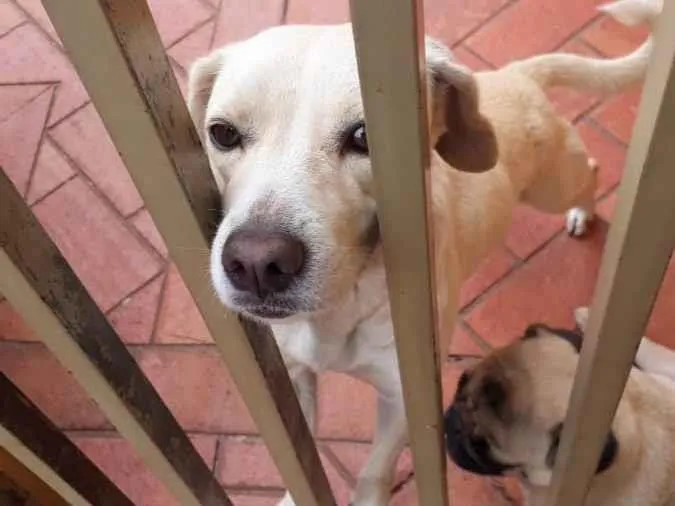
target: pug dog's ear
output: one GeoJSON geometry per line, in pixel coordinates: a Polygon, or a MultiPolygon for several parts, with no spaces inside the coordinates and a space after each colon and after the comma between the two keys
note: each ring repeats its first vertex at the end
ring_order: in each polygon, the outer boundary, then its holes
{"type": "Polygon", "coordinates": [[[608,469],[614,462],[617,456],[619,449],[619,443],[613,431],[610,431],[605,443],[598,466],[596,473],[600,473],[608,469]]]}
{"type": "Polygon", "coordinates": [[[532,324],[527,327],[524,334],[521,338],[523,340],[529,340],[544,336],[553,336],[561,338],[571,344],[577,353],[580,353],[583,345],[583,337],[580,332],[567,330],[568,329],[554,328],[538,323],[536,324],[532,324]]]}
{"type": "Polygon", "coordinates": [[[479,111],[478,89],[472,72],[467,68],[452,61],[452,56],[447,48],[434,40],[428,38],[426,47],[427,53],[427,63],[433,88],[433,114],[441,118],[434,118],[434,125],[440,124],[443,130],[437,138],[435,149],[446,162],[456,169],[469,172],[482,172],[491,168],[496,164],[498,156],[497,140],[491,124],[479,111]]]}
{"type": "Polygon", "coordinates": [[[200,138],[203,140],[205,129],[205,116],[206,110],[211,94],[215,80],[222,66],[224,55],[222,50],[216,50],[210,54],[195,61],[190,68],[188,80],[187,105],[200,138]]]}
{"type": "MultiPolygon", "coordinates": [[[[610,467],[614,462],[617,456],[619,449],[619,443],[612,429],[606,439],[595,474],[602,473],[610,467]]],[[[560,422],[551,432],[551,441],[546,458],[546,464],[552,469],[554,466],[558,451],[563,426],[560,422]]]]}

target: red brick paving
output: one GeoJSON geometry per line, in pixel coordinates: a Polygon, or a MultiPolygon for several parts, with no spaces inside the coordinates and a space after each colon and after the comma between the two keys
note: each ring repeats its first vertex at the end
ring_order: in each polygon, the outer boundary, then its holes
{"type": "MultiPolygon", "coordinates": [[[[0,0],[0,164],[19,188],[136,357],[211,468],[230,491],[237,505],[270,506],[282,495],[282,483],[178,273],[167,258],[166,249],[86,93],[69,62],[39,0],[0,0]]],[[[574,306],[589,303],[606,234],[606,223],[599,220],[591,236],[579,242],[565,237],[562,218],[519,207],[504,247],[488,258],[462,289],[462,318],[451,349],[452,356],[479,355],[486,342],[496,346],[510,341],[532,320],[570,325],[574,306]]],[[[644,35],[644,30],[626,29],[595,13],[596,0],[464,0],[453,2],[425,0],[427,32],[455,47],[457,58],[476,70],[489,69],[519,57],[557,49],[586,54],[619,55],[633,48],[644,35]]],[[[139,505],[173,504],[164,488],[148,473],[129,445],[115,434],[92,401],[34,337],[6,301],[0,300],[0,370],[9,375],[59,426],[71,430],[70,435],[139,505]]],[[[183,91],[189,63],[218,45],[245,37],[265,27],[282,23],[336,23],[348,20],[348,0],[258,0],[250,3],[227,0],[151,0],[151,6],[183,91]]],[[[318,428],[322,458],[340,505],[346,504],[359,469],[366,457],[375,419],[373,388],[335,373],[320,378],[318,428]]],[[[600,163],[599,214],[609,220],[639,99],[639,88],[601,102],[598,98],[568,90],[552,90],[551,97],[562,114],[578,123],[580,134],[600,163]]],[[[461,505],[474,506],[521,504],[514,483],[479,479],[451,468],[452,495],[461,505]]],[[[671,265],[648,328],[651,338],[674,347],[675,266],[671,265]]],[[[415,480],[405,482],[412,465],[408,454],[400,463],[397,479],[405,481],[392,501],[397,506],[415,504],[415,480]]],[[[443,374],[444,400],[450,400],[460,368],[448,363],[443,374]]]]}

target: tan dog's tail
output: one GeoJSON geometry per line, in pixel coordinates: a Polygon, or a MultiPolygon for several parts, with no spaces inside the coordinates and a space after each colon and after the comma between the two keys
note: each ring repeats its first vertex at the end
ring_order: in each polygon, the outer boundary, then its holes
{"type": "MultiPolygon", "coordinates": [[[[582,89],[601,94],[608,94],[616,92],[631,84],[638,82],[644,78],[652,47],[652,35],[635,51],[625,56],[613,59],[599,59],[564,53],[555,53],[541,55],[513,63],[508,68],[527,74],[544,88],[556,86],[565,86],[582,89]]],[[[652,30],[662,8],[662,0],[619,0],[615,2],[599,6],[598,9],[608,14],[624,25],[633,26],[646,22],[652,30]]]]}

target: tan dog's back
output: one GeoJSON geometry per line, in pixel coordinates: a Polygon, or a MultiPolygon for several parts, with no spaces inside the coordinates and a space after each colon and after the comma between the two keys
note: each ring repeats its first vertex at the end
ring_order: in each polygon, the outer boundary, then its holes
{"type": "MultiPolygon", "coordinates": [[[[526,203],[543,212],[558,213],[578,208],[584,223],[575,223],[575,213],[568,214],[568,231],[575,236],[585,232],[585,221],[593,217],[597,168],[575,128],[553,108],[545,92],[550,86],[567,86],[600,94],[613,93],[641,80],[645,73],[652,45],[650,37],[630,55],[611,60],[605,60],[558,53],[542,55],[513,63],[499,70],[475,73],[480,112],[492,125],[498,143],[499,159],[493,170],[479,174],[451,171],[450,200],[455,217],[454,221],[462,274],[465,279],[489,251],[501,242],[509,226],[512,207],[519,201],[526,203]]],[[[645,22],[653,25],[661,9],[660,0],[622,0],[600,8],[627,26],[645,22]]],[[[442,163],[435,171],[443,171],[442,163]]]]}

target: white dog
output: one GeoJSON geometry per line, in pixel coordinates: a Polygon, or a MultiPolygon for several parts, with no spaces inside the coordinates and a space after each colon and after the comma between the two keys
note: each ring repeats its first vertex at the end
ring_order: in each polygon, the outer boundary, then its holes
{"type": "MultiPolygon", "coordinates": [[[[378,392],[378,421],[373,451],[359,478],[352,504],[380,506],[388,502],[395,461],[406,443],[406,422],[386,285],[354,45],[350,25],[333,26],[286,26],[269,29],[250,39],[216,51],[193,64],[189,82],[189,106],[223,198],[224,215],[212,246],[211,271],[214,288],[225,305],[248,316],[269,322],[288,367],[307,420],[314,426],[316,373],[329,370],[350,374],[371,383],[378,392]]],[[[566,85],[601,93],[615,92],[643,78],[649,54],[649,42],[627,57],[606,61],[570,55],[545,55],[514,63],[498,71],[473,74],[453,61],[448,49],[427,39],[429,111],[432,157],[432,197],[434,213],[437,296],[440,329],[454,328],[460,285],[505,235],[513,207],[521,200],[549,213],[572,209],[567,223],[572,234],[584,233],[586,220],[592,217],[595,173],[584,146],[572,126],[554,112],[543,91],[546,86],[566,85]]],[[[659,10],[651,0],[623,0],[605,9],[627,24],[652,20],[659,10]]],[[[282,502],[294,504],[288,494],[282,502]]]]}

